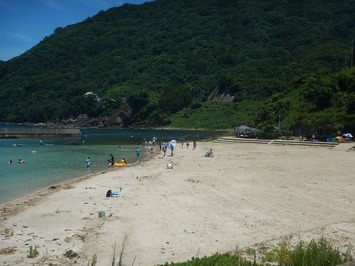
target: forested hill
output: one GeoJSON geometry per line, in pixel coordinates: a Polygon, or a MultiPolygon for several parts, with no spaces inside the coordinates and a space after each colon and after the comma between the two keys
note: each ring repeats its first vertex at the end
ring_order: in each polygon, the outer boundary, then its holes
{"type": "MultiPolygon", "coordinates": [[[[354,94],[353,79],[354,73],[348,69],[351,63],[351,41],[355,36],[355,1],[317,0],[297,1],[275,0],[271,1],[257,0],[158,0],[140,5],[127,4],[101,12],[80,23],[57,29],[37,45],[20,56],[0,64],[0,122],[40,122],[59,121],[85,114],[92,118],[111,117],[121,125],[164,125],[174,121],[193,126],[195,120],[212,110],[223,116],[223,111],[236,114],[228,121],[218,125],[215,120],[201,119],[216,127],[228,127],[236,123],[257,124],[273,118],[277,114],[286,119],[290,128],[306,119],[306,113],[289,114],[290,109],[300,96],[306,101],[305,105],[313,106],[316,99],[299,94],[290,97],[290,92],[302,91],[311,77],[329,81],[330,90],[335,89],[340,71],[350,79],[343,91],[349,97],[338,106],[328,99],[320,106],[303,110],[313,113],[341,106],[344,113],[354,94]],[[218,95],[229,96],[232,102],[228,105],[222,102],[210,104],[218,95]],[[253,110],[247,118],[237,114],[244,103],[253,110]],[[258,109],[263,100],[267,100],[265,108],[258,109]]],[[[342,126],[348,126],[350,117],[342,126]]]]}

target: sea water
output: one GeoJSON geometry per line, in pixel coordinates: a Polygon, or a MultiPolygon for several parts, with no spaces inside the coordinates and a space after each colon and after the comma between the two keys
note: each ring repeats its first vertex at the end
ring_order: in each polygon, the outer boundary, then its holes
{"type": "Polygon", "coordinates": [[[161,141],[168,142],[174,139],[178,141],[185,140],[200,140],[217,136],[221,132],[209,131],[173,130],[143,130],[121,129],[81,129],[82,134],[77,137],[47,137],[42,139],[42,145],[40,145],[40,138],[0,139],[0,203],[10,200],[49,186],[78,177],[100,172],[108,169],[108,160],[113,153],[116,163],[124,157],[128,164],[137,161],[135,150],[138,145],[141,150],[141,157],[145,156],[152,144],[151,142],[153,138],[157,138],[156,145],[161,141]],[[87,168],[86,159],[90,157],[91,165],[87,168]],[[26,163],[17,163],[21,158],[26,163]],[[12,159],[12,164],[8,163],[12,159]]]}

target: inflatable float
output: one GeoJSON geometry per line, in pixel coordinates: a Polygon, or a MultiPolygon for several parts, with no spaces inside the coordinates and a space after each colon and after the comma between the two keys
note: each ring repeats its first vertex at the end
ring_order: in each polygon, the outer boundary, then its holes
{"type": "Polygon", "coordinates": [[[126,165],[125,161],[123,160],[122,160],[118,163],[114,163],[114,167],[122,167],[126,165]]]}

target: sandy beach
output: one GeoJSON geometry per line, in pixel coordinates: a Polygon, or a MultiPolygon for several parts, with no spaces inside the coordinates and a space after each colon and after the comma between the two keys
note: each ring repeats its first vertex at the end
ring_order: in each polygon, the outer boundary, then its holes
{"type": "Polygon", "coordinates": [[[115,247],[117,255],[123,247],[123,265],[155,265],[170,262],[185,261],[194,257],[252,247],[262,243],[272,245],[284,240],[294,243],[325,237],[340,250],[355,249],[355,178],[354,173],[355,151],[337,148],[237,143],[199,142],[196,149],[183,147],[178,143],[173,157],[168,156],[164,158],[157,151],[151,158],[136,165],[130,165],[49,188],[1,205],[0,210],[0,265],[86,265],[97,254],[97,265],[111,265],[115,247]],[[39,255],[35,258],[27,258],[30,246],[38,246],[39,255]],[[119,196],[109,198],[105,196],[108,189],[119,192],[119,196]],[[78,256],[70,259],[63,255],[68,251],[78,252],[78,256]],[[211,159],[203,155],[212,148],[215,156],[211,159]],[[167,163],[173,163],[173,169],[167,169],[167,163]]]}

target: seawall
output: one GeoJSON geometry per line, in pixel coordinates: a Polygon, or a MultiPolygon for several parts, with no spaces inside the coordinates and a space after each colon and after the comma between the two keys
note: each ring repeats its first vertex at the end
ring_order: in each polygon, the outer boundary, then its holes
{"type": "Polygon", "coordinates": [[[81,134],[80,129],[76,128],[0,128],[0,138],[12,138],[29,136],[78,136],[81,134]]]}

